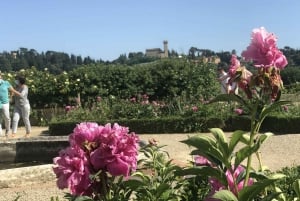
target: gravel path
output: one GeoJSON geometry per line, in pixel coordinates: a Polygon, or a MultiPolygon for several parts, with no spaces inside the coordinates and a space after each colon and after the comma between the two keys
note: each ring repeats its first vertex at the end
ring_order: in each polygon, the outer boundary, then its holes
{"type": "MultiPolygon", "coordinates": [[[[26,169],[22,168],[16,169],[10,171],[6,170],[0,170],[0,201],[14,201],[19,196],[18,201],[50,201],[52,196],[54,198],[59,198],[59,201],[64,201],[63,196],[66,191],[58,190],[55,184],[55,177],[51,169],[52,165],[45,165],[43,166],[30,167],[26,169]],[[6,179],[12,182],[2,182],[6,179]],[[38,176],[39,178],[34,177],[34,175],[38,176]],[[16,180],[12,181],[14,177],[16,180]],[[27,182],[20,182],[27,180],[27,182]],[[2,183],[2,189],[1,186],[1,181],[2,183]]],[[[284,167],[300,165],[300,134],[287,134],[285,135],[273,135],[261,148],[261,153],[264,165],[270,168],[270,170],[275,171],[284,167]]],[[[154,135],[144,134],[140,135],[140,139],[146,141],[151,138],[157,139],[160,145],[166,145],[164,148],[176,162],[183,164],[192,159],[189,155],[191,148],[179,142],[185,139],[189,136],[196,135],[194,134],[166,134],[154,135]]],[[[45,133],[45,128],[37,128],[36,132],[45,133]]],[[[252,165],[257,166],[257,160],[254,160],[252,165]]],[[[230,133],[226,135],[230,138],[230,133]]],[[[34,136],[39,134],[33,134],[34,136]]]]}
{"type": "MultiPolygon", "coordinates": [[[[300,134],[286,134],[284,135],[274,135],[265,141],[260,150],[262,159],[263,165],[268,167],[270,170],[275,171],[288,166],[293,166],[300,165],[300,134]]],[[[186,139],[188,136],[192,136],[196,134],[163,134],[161,135],[141,135],[140,137],[142,140],[146,140],[150,138],[158,139],[160,145],[168,145],[164,149],[170,153],[170,157],[181,162],[185,162],[192,159],[189,155],[192,149],[179,141],[186,139]]],[[[253,159],[253,166],[257,168],[258,162],[254,156],[253,159]]],[[[231,133],[226,133],[227,137],[230,137],[231,133]]]]}

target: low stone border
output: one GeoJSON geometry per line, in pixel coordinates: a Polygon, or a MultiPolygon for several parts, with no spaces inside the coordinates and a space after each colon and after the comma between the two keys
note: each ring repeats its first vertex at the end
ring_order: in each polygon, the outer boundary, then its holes
{"type": "Polygon", "coordinates": [[[0,163],[7,162],[15,163],[24,162],[30,162],[34,161],[39,162],[51,162],[54,157],[58,156],[59,151],[69,146],[68,136],[42,136],[27,139],[26,138],[5,140],[0,143],[0,163]]]}
{"type": "Polygon", "coordinates": [[[53,165],[54,164],[48,164],[46,165],[40,165],[27,167],[8,169],[4,170],[0,170],[0,189],[5,188],[11,188],[28,185],[34,184],[43,183],[51,181],[55,181],[56,178],[54,173],[52,169],[53,165]]]}

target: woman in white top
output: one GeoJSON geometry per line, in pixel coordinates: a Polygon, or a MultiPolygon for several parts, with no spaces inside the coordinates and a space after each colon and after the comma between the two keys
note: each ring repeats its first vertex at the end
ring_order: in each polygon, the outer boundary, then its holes
{"type": "Polygon", "coordinates": [[[17,76],[15,81],[16,85],[16,90],[22,95],[20,96],[14,96],[14,108],[13,112],[12,129],[12,136],[15,136],[17,132],[18,124],[21,116],[25,126],[26,132],[25,138],[30,136],[31,129],[30,118],[29,120],[30,112],[30,104],[28,98],[28,87],[25,83],[26,81],[25,77],[19,76],[17,76]]]}
{"type": "Polygon", "coordinates": [[[218,70],[219,75],[218,80],[220,82],[221,86],[221,94],[228,94],[230,90],[230,87],[228,82],[230,78],[229,74],[225,72],[225,70],[221,67],[219,67],[218,70]]]}

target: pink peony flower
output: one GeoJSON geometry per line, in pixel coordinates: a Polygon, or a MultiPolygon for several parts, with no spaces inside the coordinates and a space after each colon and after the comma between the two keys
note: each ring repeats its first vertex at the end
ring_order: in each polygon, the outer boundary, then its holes
{"type": "Polygon", "coordinates": [[[72,146],[76,145],[82,148],[84,148],[84,145],[89,142],[95,142],[98,134],[99,132],[99,127],[97,123],[89,122],[82,122],[84,123],[77,124],[77,125],[74,129],[72,134],[69,136],[69,140],[71,145],[72,146]]]}
{"type": "Polygon", "coordinates": [[[69,188],[72,194],[77,195],[91,195],[95,189],[102,187],[97,180],[93,181],[89,178],[90,174],[95,174],[100,171],[108,172],[114,176],[124,175],[128,177],[131,171],[135,171],[137,167],[138,145],[138,138],[135,133],[129,133],[129,128],[120,126],[116,122],[112,127],[110,123],[102,126],[92,122],[84,122],[77,125],[73,131],[69,138],[70,146],[59,153],[59,157],[53,159],[55,166],[53,169],[58,179],[57,181],[57,185],[60,189],[69,188]]]}
{"type": "MultiPolygon", "coordinates": [[[[232,171],[234,170],[227,170],[225,174],[226,174],[228,185],[229,188],[231,192],[233,192],[236,196],[238,192],[243,189],[244,185],[244,180],[237,181],[237,188],[235,188],[234,181],[238,178],[244,173],[245,169],[243,166],[239,165],[234,171],[232,175],[232,171]]],[[[248,182],[248,186],[252,185],[253,183],[253,179],[250,178],[248,182]]]]}
{"type": "Polygon", "coordinates": [[[281,51],[277,48],[276,43],[277,39],[275,35],[272,33],[268,33],[264,27],[260,27],[262,28],[254,29],[252,32],[252,37],[251,44],[246,48],[248,49],[242,52],[242,56],[248,61],[253,61],[256,67],[264,67],[269,68],[267,67],[273,66],[280,69],[283,69],[288,63],[286,58],[281,51]]]}
{"type": "Polygon", "coordinates": [[[207,196],[204,200],[205,201],[221,201],[218,199],[212,198],[213,195],[218,191],[225,189],[224,185],[220,183],[217,179],[213,178],[209,178],[208,183],[210,184],[211,188],[211,190],[207,196]]]}
{"type": "Polygon", "coordinates": [[[130,102],[135,103],[136,103],[136,99],[137,98],[133,97],[131,99],[130,97],[130,102]]]}
{"type": "Polygon", "coordinates": [[[197,155],[195,156],[194,157],[195,165],[198,166],[212,166],[212,163],[206,158],[202,156],[198,155],[197,155]]]}
{"type": "MultiPolygon", "coordinates": [[[[238,194],[238,192],[244,188],[244,179],[241,180],[241,176],[244,173],[245,169],[243,166],[239,165],[234,171],[232,170],[227,170],[225,173],[228,186],[227,187],[223,185],[220,181],[213,177],[210,177],[208,181],[211,187],[211,191],[210,192],[206,198],[205,201],[217,201],[218,199],[211,198],[216,192],[224,189],[228,189],[229,190],[236,195],[238,194]],[[235,187],[235,182],[237,182],[237,184],[235,187]]],[[[198,160],[198,164],[212,164],[204,157],[200,156],[197,160],[198,160]]],[[[252,185],[254,182],[254,181],[251,177],[248,182],[248,186],[252,185]]],[[[196,158],[195,161],[196,163],[196,158]]]]}
{"type": "Polygon", "coordinates": [[[235,113],[239,115],[243,114],[243,110],[239,108],[238,108],[234,110],[235,113]]]}
{"type": "Polygon", "coordinates": [[[57,183],[58,188],[62,189],[69,188],[72,194],[77,195],[89,195],[92,193],[90,175],[90,171],[89,171],[87,158],[85,154],[82,150],[77,147],[69,147],[59,152],[59,156],[53,159],[54,165],[53,170],[57,178],[58,178],[57,183]]]}
{"type": "Polygon", "coordinates": [[[192,110],[193,112],[197,112],[198,111],[198,107],[196,106],[192,106],[192,110]]]}
{"type": "Polygon", "coordinates": [[[98,136],[96,141],[99,145],[95,150],[91,152],[90,157],[91,163],[95,169],[108,171],[111,175],[116,176],[120,175],[129,176],[130,172],[136,170],[137,166],[138,144],[138,137],[133,133],[128,134],[128,128],[117,125],[119,124],[114,124],[111,128],[111,124],[107,124],[104,126],[100,126],[98,136]]]}
{"type": "Polygon", "coordinates": [[[72,109],[71,106],[69,106],[69,105],[65,107],[65,111],[68,112],[72,109]]]}
{"type": "Polygon", "coordinates": [[[236,73],[236,71],[240,66],[240,61],[238,60],[236,55],[232,55],[231,59],[231,63],[229,69],[229,74],[232,78],[236,73]]]}

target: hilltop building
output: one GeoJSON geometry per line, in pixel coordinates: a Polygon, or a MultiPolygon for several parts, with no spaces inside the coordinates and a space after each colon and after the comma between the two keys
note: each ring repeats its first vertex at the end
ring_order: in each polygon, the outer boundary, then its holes
{"type": "Polygon", "coordinates": [[[146,49],[146,53],[144,54],[148,57],[151,57],[166,58],[168,57],[168,41],[164,40],[166,41],[163,41],[164,49],[163,51],[159,48],[146,49]]]}

